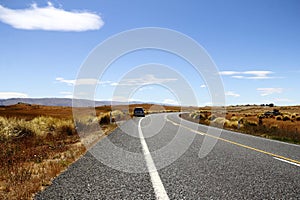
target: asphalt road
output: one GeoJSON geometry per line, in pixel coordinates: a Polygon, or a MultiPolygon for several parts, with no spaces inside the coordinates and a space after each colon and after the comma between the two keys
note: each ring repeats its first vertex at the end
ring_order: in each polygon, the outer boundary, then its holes
{"type": "Polygon", "coordinates": [[[207,135],[208,127],[196,124],[180,119],[177,114],[157,114],[141,118],[136,118],[125,123],[104,139],[98,143],[85,155],[54,180],[52,185],[36,195],[34,199],[300,199],[300,146],[280,142],[228,131],[223,131],[220,138],[216,138],[218,129],[213,128],[211,134],[207,135]],[[203,158],[199,157],[200,149],[206,139],[212,139],[217,141],[211,151],[203,158]]]}

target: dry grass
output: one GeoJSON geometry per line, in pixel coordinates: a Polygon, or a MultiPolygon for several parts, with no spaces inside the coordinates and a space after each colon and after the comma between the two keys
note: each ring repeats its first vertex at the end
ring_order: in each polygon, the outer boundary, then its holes
{"type": "Polygon", "coordinates": [[[0,117],[0,157],[1,161],[0,166],[0,199],[30,199],[33,193],[37,192],[41,187],[43,185],[50,182],[53,177],[55,176],[70,163],[71,163],[80,155],[85,151],[84,147],[79,145],[79,138],[75,130],[72,120],[66,120],[49,117],[39,117],[28,120],[13,118],[0,117]],[[76,149],[74,146],[76,143],[76,149]]]}
{"type": "Polygon", "coordinates": [[[300,144],[300,106],[274,107],[273,108],[258,106],[230,106],[226,108],[227,109],[226,118],[218,116],[212,113],[208,107],[202,108],[192,111],[188,114],[182,115],[183,118],[199,123],[203,124],[210,125],[245,133],[253,135],[260,136],[283,141],[300,144]],[[273,109],[279,110],[281,114],[277,116],[265,116],[264,113],[268,111],[273,111],[273,109]]]}
{"type": "MultiPolygon", "coordinates": [[[[89,113],[83,113],[76,121],[76,126],[74,125],[71,107],[44,106],[23,104],[8,106],[0,106],[0,199],[31,199],[33,194],[51,184],[51,180],[87,151],[85,149],[92,146],[103,137],[111,132],[118,125],[114,124],[109,124],[110,120],[110,116],[111,106],[102,106],[96,108],[96,117],[89,113]],[[102,131],[98,131],[100,126],[102,131]]],[[[181,111],[181,107],[169,106],[165,106],[162,110],[161,106],[156,108],[153,104],[142,104],[144,105],[115,106],[112,116],[114,122],[130,119],[130,115],[135,107],[143,107],[148,113],[159,112],[164,112],[181,111]],[[123,112],[124,108],[128,108],[128,112],[123,112]]]]}
{"type": "Polygon", "coordinates": [[[75,126],[70,113],[65,111],[71,109],[67,108],[62,108],[60,116],[57,107],[53,107],[52,114],[50,113],[51,108],[39,106],[40,110],[33,106],[24,105],[8,106],[0,111],[0,141],[0,199],[31,199],[33,194],[50,184],[52,179],[87,151],[83,143],[87,143],[91,145],[95,143],[102,137],[112,131],[117,126],[102,123],[108,114],[102,111],[103,114],[93,118],[86,116],[84,120],[78,123],[87,128],[85,137],[80,138],[76,131],[80,128],[75,126]],[[27,111],[32,109],[36,111],[28,114],[27,111]],[[39,114],[46,110],[48,111],[42,116],[39,114]],[[99,132],[99,127],[103,128],[101,134],[99,132]],[[17,113],[23,113],[20,117],[17,113]],[[47,113],[51,116],[46,116],[47,113]],[[96,125],[98,129],[95,129],[96,125]]]}

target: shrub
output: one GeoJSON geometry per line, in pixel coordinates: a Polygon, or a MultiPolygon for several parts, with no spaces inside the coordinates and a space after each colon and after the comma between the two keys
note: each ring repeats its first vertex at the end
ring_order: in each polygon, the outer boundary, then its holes
{"type": "MultiPolygon", "coordinates": [[[[238,127],[238,120],[234,121],[229,121],[226,123],[227,127],[237,129],[238,127]]],[[[243,124],[240,124],[240,128],[243,127],[243,124]]]]}
{"type": "Polygon", "coordinates": [[[213,114],[209,116],[208,119],[208,120],[212,121],[216,119],[217,117],[213,114]]]}
{"type": "Polygon", "coordinates": [[[109,124],[110,122],[110,115],[108,114],[104,114],[106,115],[101,116],[99,123],[102,125],[103,124],[109,124]]]}
{"type": "Polygon", "coordinates": [[[58,132],[60,132],[62,134],[67,134],[69,136],[74,135],[76,132],[74,128],[74,126],[68,125],[64,125],[60,127],[59,126],[58,132]]]}
{"type": "Polygon", "coordinates": [[[214,119],[211,124],[214,126],[220,127],[227,126],[230,124],[229,120],[226,119],[222,117],[218,117],[214,119]]]}
{"type": "Polygon", "coordinates": [[[250,121],[246,121],[245,124],[247,126],[258,126],[257,122],[250,121]]]}
{"type": "Polygon", "coordinates": [[[282,120],[282,116],[276,116],[276,120],[282,120]]]}
{"type": "Polygon", "coordinates": [[[238,117],[234,116],[230,118],[230,121],[238,121],[238,117]]]}
{"type": "Polygon", "coordinates": [[[114,112],[113,110],[111,114],[112,116],[116,121],[120,121],[120,120],[124,119],[125,116],[123,112],[119,110],[114,110],[114,112]]]}
{"type": "Polygon", "coordinates": [[[193,119],[200,120],[205,120],[206,118],[206,116],[204,114],[198,113],[194,115],[193,118],[193,119]]]}
{"type": "Polygon", "coordinates": [[[284,115],[286,116],[283,116],[283,121],[287,121],[291,119],[288,115],[284,115]]]}
{"type": "Polygon", "coordinates": [[[272,130],[277,130],[278,129],[278,125],[271,125],[270,128],[272,130]]]}

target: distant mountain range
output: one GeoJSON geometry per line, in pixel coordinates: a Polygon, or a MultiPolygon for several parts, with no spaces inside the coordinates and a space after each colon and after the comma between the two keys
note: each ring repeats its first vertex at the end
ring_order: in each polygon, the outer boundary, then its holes
{"type": "MultiPolygon", "coordinates": [[[[33,104],[49,106],[72,106],[72,99],[68,98],[12,98],[10,99],[0,99],[0,106],[4,106],[17,104],[20,103],[33,104]]],[[[76,99],[74,103],[75,106],[78,107],[94,106],[95,102],[95,106],[112,105],[121,105],[128,104],[128,103],[129,102],[109,101],[95,101],[80,99],[76,99]]],[[[143,102],[139,102],[135,101],[134,102],[130,102],[129,104],[141,104],[143,102]]]]}

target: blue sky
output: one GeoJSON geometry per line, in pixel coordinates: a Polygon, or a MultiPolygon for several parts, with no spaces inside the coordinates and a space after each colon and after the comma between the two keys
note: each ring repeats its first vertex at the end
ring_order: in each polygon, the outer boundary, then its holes
{"type": "MultiPolygon", "coordinates": [[[[97,45],[113,35],[130,29],[146,27],[159,27],[171,29],[178,31],[192,38],[205,48],[219,69],[224,86],[227,105],[273,103],[279,105],[300,105],[299,81],[300,69],[300,1],[296,0],[250,0],[246,1],[232,0],[223,1],[219,0],[202,1],[198,0],[182,1],[161,1],[157,0],[145,1],[136,0],[124,1],[107,0],[103,1],[64,0],[42,1],[34,1],[0,0],[0,71],[1,75],[0,84],[0,98],[21,97],[71,97],[76,77],[81,66],[89,54],[97,45]]],[[[125,74],[136,66],[148,63],[161,63],[172,67],[188,81],[194,92],[199,105],[209,105],[211,99],[204,80],[196,74],[188,63],[172,54],[154,50],[146,50],[129,54],[121,58],[111,65],[101,79],[95,94],[96,99],[112,99],[118,82],[125,74]]],[[[134,100],[171,103],[177,102],[175,94],[158,85],[163,81],[153,78],[159,83],[143,87],[130,97],[134,100]]]]}

